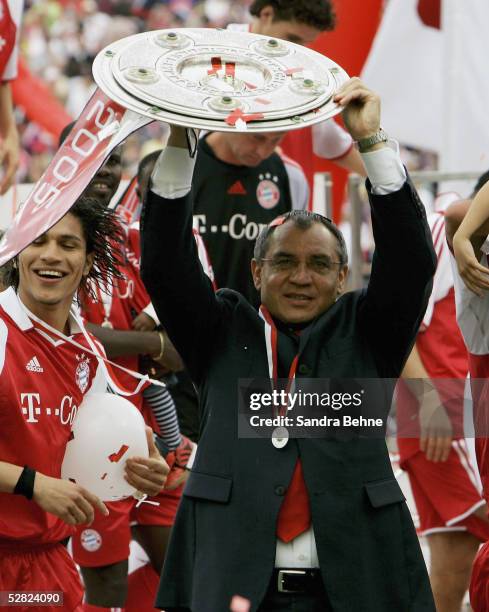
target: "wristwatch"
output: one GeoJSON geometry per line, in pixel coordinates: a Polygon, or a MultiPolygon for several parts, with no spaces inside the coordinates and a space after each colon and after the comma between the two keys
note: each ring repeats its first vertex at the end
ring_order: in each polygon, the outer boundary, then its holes
{"type": "Polygon", "coordinates": [[[386,132],[380,127],[379,130],[371,136],[357,141],[357,145],[360,152],[361,153],[365,152],[371,147],[376,144],[388,141],[388,136],[386,132]]]}

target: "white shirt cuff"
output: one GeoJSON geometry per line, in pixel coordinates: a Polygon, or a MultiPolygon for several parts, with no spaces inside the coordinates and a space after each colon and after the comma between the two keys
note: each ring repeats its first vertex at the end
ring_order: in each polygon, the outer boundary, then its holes
{"type": "Polygon", "coordinates": [[[189,470],[192,469],[194,463],[198,445],[194,443],[192,443],[192,450],[189,458],[185,467],[189,470]]]}
{"type": "Polygon", "coordinates": [[[191,190],[192,178],[196,157],[191,158],[187,149],[172,146],[168,146],[161,153],[157,161],[151,177],[151,191],[160,196],[169,199],[176,199],[184,196],[191,190]]]}
{"type": "Polygon", "coordinates": [[[142,309],[142,313],[143,312],[153,319],[154,322],[157,327],[160,323],[155,310],[154,307],[151,302],[146,306],[146,307],[142,309]]]}
{"type": "Polygon", "coordinates": [[[367,171],[368,176],[372,185],[372,192],[377,195],[384,195],[398,191],[401,189],[406,180],[406,172],[403,166],[399,153],[399,147],[397,141],[389,140],[387,147],[384,147],[371,152],[363,153],[361,155],[367,171]]]}

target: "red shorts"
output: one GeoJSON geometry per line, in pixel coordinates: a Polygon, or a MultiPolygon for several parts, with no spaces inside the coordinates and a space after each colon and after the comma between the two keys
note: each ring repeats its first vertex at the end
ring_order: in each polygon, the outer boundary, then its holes
{"type": "Polygon", "coordinates": [[[473,612],[487,612],[489,609],[489,541],[481,547],[476,556],[473,565],[469,590],[470,598],[470,602],[473,612]]]}
{"type": "Polygon", "coordinates": [[[156,496],[151,498],[151,501],[159,501],[159,506],[143,503],[136,507],[137,501],[132,498],[116,502],[106,502],[110,514],[106,517],[97,511],[95,520],[90,526],[77,528],[76,534],[72,537],[73,553],[73,558],[81,567],[99,567],[115,563],[129,558],[131,535],[131,525],[135,523],[141,525],[150,525],[168,527],[173,525],[176,513],[184,485],[174,490],[164,490],[156,496]]]}
{"type": "Polygon", "coordinates": [[[489,523],[474,515],[474,511],[485,503],[481,496],[475,471],[471,464],[464,440],[454,440],[447,461],[443,462],[435,462],[427,460],[425,455],[421,450],[402,464],[408,474],[420,521],[420,534],[427,535],[433,533],[451,531],[468,531],[484,542],[489,539],[489,523]]]}
{"type": "Polygon", "coordinates": [[[1,610],[32,612],[35,610],[41,612],[60,612],[60,610],[71,612],[81,604],[83,596],[83,590],[77,569],[65,547],[60,543],[29,546],[28,543],[18,542],[13,545],[0,542],[0,591],[37,591],[41,592],[58,591],[63,592],[63,606],[38,606],[34,605],[1,607],[1,610]]]}

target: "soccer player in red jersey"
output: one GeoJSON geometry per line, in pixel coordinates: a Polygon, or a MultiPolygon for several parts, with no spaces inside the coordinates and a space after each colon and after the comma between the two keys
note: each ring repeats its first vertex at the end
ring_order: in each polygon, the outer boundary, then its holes
{"type": "Polygon", "coordinates": [[[450,251],[446,240],[444,214],[438,211],[427,215],[437,258],[437,266],[431,295],[415,345],[407,361],[402,374],[405,384],[398,385],[397,404],[397,416],[401,429],[398,443],[402,469],[407,470],[420,521],[420,534],[426,536],[430,551],[430,579],[437,608],[445,611],[460,610],[468,585],[474,558],[481,543],[489,540],[489,521],[487,517],[487,506],[482,496],[476,471],[472,465],[464,425],[464,392],[469,363],[466,347],[456,321],[454,288],[458,291],[458,281],[453,279],[450,251]]]}
{"type": "MultiPolygon", "coordinates": [[[[91,198],[81,197],[70,211],[53,227],[34,241],[6,266],[3,277],[7,289],[0,294],[0,532],[0,591],[61,591],[64,595],[63,610],[75,610],[81,602],[82,589],[75,565],[63,545],[77,525],[90,524],[96,515],[106,515],[107,509],[100,499],[79,485],[60,479],[62,461],[74,418],[85,394],[104,389],[106,385],[98,366],[98,359],[90,353],[86,334],[70,311],[74,296],[88,288],[88,280],[116,271],[117,259],[105,247],[109,237],[117,237],[118,231],[113,214],[91,198]],[[88,347],[86,352],[72,342],[88,347]]],[[[126,462],[127,481],[144,493],[155,494],[162,488],[168,469],[148,435],[150,454],[148,459],[132,458],[126,462]]],[[[43,610],[60,608],[43,606],[43,610]]]]}

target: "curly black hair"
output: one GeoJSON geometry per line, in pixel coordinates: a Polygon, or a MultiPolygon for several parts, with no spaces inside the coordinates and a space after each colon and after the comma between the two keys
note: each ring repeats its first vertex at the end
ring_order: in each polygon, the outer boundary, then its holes
{"type": "MultiPolygon", "coordinates": [[[[115,212],[102,204],[95,198],[82,195],[67,213],[73,215],[80,221],[86,243],[87,254],[93,254],[93,264],[87,276],[83,278],[79,288],[80,293],[96,298],[95,286],[102,280],[104,284],[111,283],[114,278],[122,278],[118,267],[123,265],[124,259],[123,253],[124,235],[122,227],[115,212]]],[[[6,287],[11,286],[17,289],[19,284],[19,273],[15,257],[2,267],[1,282],[6,287]]]]}
{"type": "Polygon", "coordinates": [[[262,9],[270,5],[274,10],[274,21],[295,21],[315,28],[320,31],[334,30],[336,22],[336,17],[332,3],[328,0],[254,0],[251,4],[249,10],[254,17],[259,17],[262,9]]]}

